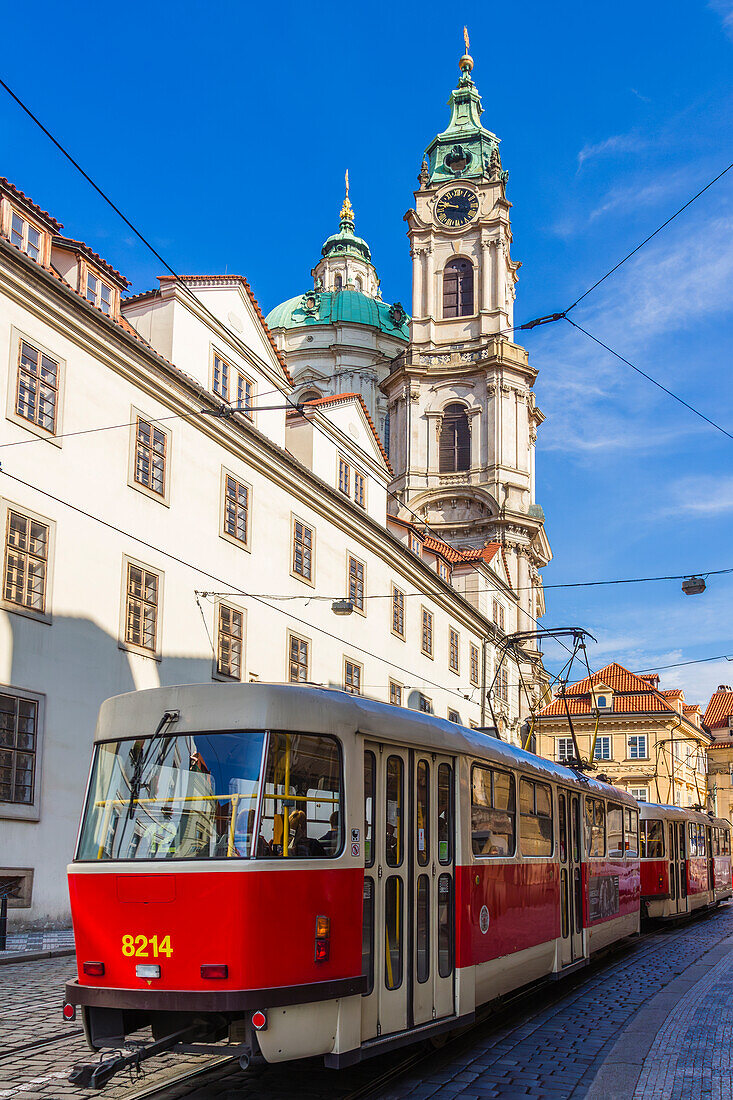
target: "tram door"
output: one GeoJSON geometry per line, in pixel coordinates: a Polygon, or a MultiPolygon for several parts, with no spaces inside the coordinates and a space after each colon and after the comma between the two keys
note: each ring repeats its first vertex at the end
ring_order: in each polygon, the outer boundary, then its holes
{"type": "Polygon", "coordinates": [[[580,802],[579,796],[570,791],[559,790],[558,795],[558,805],[561,923],[562,948],[561,953],[562,966],[566,966],[584,956],[583,933],[582,884],[582,844],[580,802]]]}
{"type": "Polygon", "coordinates": [[[417,751],[370,743],[365,746],[365,850],[363,972],[368,976],[368,990],[362,999],[362,1039],[396,1033],[453,1013],[454,768],[452,760],[417,751]]]}
{"type": "Polygon", "coordinates": [[[672,862],[670,869],[670,893],[673,900],[676,892],[676,910],[679,914],[688,912],[687,893],[687,881],[685,855],[686,850],[685,841],[685,822],[670,824],[671,839],[670,850],[670,858],[672,862]]]}
{"type": "Polygon", "coordinates": [[[708,826],[706,830],[707,862],[707,887],[708,891],[712,896],[710,900],[714,900],[715,883],[714,880],[714,863],[712,839],[712,827],[708,826]]]}

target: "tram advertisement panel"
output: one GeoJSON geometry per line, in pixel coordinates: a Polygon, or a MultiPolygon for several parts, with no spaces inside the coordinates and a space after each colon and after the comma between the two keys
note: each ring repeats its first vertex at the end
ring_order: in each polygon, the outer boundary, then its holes
{"type": "Polygon", "coordinates": [[[589,877],[589,923],[606,919],[619,913],[619,875],[601,875],[589,877]]]}

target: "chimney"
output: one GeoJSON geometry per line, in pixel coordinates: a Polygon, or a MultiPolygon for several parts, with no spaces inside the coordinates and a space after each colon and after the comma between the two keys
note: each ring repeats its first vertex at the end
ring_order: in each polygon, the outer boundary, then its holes
{"type": "Polygon", "coordinates": [[[717,692],[725,692],[729,693],[733,692],[733,688],[728,685],[722,684],[717,686],[717,692]]]}

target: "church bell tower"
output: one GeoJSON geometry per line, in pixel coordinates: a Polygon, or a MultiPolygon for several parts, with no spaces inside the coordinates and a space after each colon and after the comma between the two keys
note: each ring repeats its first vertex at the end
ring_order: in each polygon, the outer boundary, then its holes
{"type": "Polygon", "coordinates": [[[542,510],[535,500],[534,454],[537,430],[543,419],[532,389],[536,374],[524,349],[512,340],[515,288],[519,263],[511,259],[510,203],[506,196],[507,173],[502,168],[498,137],[481,124],[482,102],[472,77],[473,63],[467,49],[459,64],[461,76],[448,101],[451,112],[448,127],[429,144],[422,162],[414,207],[406,215],[413,268],[411,343],[381,386],[389,401],[390,457],[396,476],[391,489],[409,510],[395,503],[394,510],[407,521],[419,515],[453,547],[477,549],[494,542],[502,543],[519,603],[515,629],[527,630],[544,610],[539,569],[551,559],[542,510]]]}

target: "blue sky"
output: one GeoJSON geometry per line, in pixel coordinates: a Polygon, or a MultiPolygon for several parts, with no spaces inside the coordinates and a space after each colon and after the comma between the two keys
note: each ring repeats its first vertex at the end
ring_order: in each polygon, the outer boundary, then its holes
{"type": "MultiPolygon", "coordinates": [[[[109,7],[80,3],[62,8],[42,0],[33,7],[39,34],[32,49],[5,50],[1,74],[180,273],[246,273],[265,311],[306,287],[323,239],[336,228],[345,167],[349,167],[358,230],[371,244],[385,298],[410,303],[410,265],[404,223],[424,148],[445,123],[466,21],[488,128],[499,134],[513,209],[514,257],[522,261],[516,308],[518,322],[563,308],[731,160],[733,2],[561,3],[468,4],[398,3],[392,5],[193,3],[109,7]]],[[[733,444],[562,322],[523,334],[535,368],[539,404],[547,416],[538,441],[538,492],[555,556],[545,583],[719,569],[733,565],[733,444]]],[[[574,319],[732,431],[731,345],[733,333],[733,171],[583,303],[574,319]]],[[[547,624],[583,624],[599,638],[588,654],[595,668],[614,658],[634,669],[733,651],[733,578],[712,578],[703,597],[684,597],[677,582],[548,592],[547,624]]],[[[0,94],[1,171],[132,279],[135,292],[154,284],[161,267],[4,93],[0,94]]],[[[733,681],[733,665],[723,662],[663,672],[663,686],[682,685],[690,700],[705,703],[718,682],[733,681]]],[[[16,6],[6,11],[6,42],[25,41],[28,16],[16,6]]]]}

